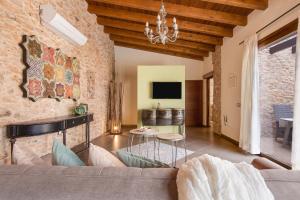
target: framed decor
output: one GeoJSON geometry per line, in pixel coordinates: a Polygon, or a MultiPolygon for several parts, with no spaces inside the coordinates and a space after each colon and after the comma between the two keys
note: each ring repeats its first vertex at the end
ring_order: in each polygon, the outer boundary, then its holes
{"type": "Polygon", "coordinates": [[[24,43],[21,44],[24,48],[24,61],[27,67],[25,71],[24,84],[23,86],[26,92],[26,97],[27,97],[34,101],[38,100],[40,98],[54,98],[60,101],[62,99],[68,99],[78,100],[80,97],[80,75],[79,71],[80,67],[78,59],[74,57],[69,57],[63,53],[60,49],[56,49],[49,47],[42,43],[34,36],[24,36],[24,43]]]}

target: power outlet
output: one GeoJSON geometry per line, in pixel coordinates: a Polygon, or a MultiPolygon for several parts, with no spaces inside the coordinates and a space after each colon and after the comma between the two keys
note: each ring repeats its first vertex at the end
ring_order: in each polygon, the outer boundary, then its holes
{"type": "Polygon", "coordinates": [[[223,117],[224,125],[227,126],[228,126],[228,119],[227,115],[224,115],[223,117]]]}

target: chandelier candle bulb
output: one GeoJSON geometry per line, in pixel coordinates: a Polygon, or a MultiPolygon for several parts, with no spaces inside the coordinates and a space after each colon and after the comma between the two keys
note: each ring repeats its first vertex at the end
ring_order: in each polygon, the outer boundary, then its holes
{"type": "Polygon", "coordinates": [[[146,22],[145,33],[147,36],[149,33],[149,22],[146,22]]]}

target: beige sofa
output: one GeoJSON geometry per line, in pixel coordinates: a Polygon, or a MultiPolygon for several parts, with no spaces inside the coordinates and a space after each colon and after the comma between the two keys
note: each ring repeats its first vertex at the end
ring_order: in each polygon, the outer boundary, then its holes
{"type": "MultiPolygon", "coordinates": [[[[50,166],[0,166],[0,199],[5,200],[97,200],[177,200],[177,192],[176,181],[177,169],[170,168],[168,169],[151,169],[129,168],[109,168],[87,167],[72,167],[50,166]]],[[[292,171],[281,169],[262,169],[261,173],[265,179],[266,183],[273,193],[276,200],[298,200],[300,196],[300,171],[292,171]]],[[[261,163],[263,167],[263,161],[256,161],[261,163]]]]}

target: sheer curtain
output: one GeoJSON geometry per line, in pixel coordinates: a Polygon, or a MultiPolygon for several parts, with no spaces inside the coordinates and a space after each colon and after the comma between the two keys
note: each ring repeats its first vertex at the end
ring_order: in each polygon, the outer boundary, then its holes
{"type": "Polygon", "coordinates": [[[298,14],[298,26],[297,37],[297,41],[296,54],[297,52],[296,59],[296,76],[295,87],[294,108],[294,116],[293,129],[292,150],[292,155],[291,160],[293,169],[300,170],[300,11],[298,14]]]}
{"type": "Polygon", "coordinates": [[[242,70],[242,77],[241,100],[241,116],[240,137],[239,146],[244,150],[252,154],[260,154],[260,128],[259,105],[259,77],[258,54],[258,40],[256,34],[249,38],[244,41],[244,52],[242,70]]]}

